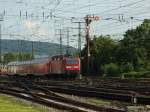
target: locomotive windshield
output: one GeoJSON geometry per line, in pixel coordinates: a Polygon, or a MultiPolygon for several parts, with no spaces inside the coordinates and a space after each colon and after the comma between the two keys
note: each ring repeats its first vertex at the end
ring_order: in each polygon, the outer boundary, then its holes
{"type": "Polygon", "coordinates": [[[76,59],[67,59],[66,62],[66,64],[78,64],[78,60],[76,59]]]}

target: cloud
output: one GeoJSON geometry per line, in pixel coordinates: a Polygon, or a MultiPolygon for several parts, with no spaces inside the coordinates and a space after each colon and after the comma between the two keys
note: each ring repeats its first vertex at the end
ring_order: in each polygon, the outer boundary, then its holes
{"type": "Polygon", "coordinates": [[[25,25],[26,28],[31,29],[36,29],[40,27],[40,23],[37,21],[25,21],[24,25],[25,25]]]}
{"type": "Polygon", "coordinates": [[[29,21],[25,21],[24,24],[25,28],[28,29],[28,33],[30,33],[30,34],[35,36],[40,37],[43,39],[43,38],[47,38],[49,34],[47,29],[45,29],[45,25],[44,27],[39,21],[31,20],[27,20],[29,21]]]}
{"type": "Polygon", "coordinates": [[[44,29],[40,29],[38,33],[40,35],[47,35],[49,33],[44,29]]]}

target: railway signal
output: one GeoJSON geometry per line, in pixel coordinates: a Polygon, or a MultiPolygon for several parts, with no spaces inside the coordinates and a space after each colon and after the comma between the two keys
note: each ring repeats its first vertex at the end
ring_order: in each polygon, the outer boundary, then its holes
{"type": "Polygon", "coordinates": [[[91,57],[90,50],[90,26],[91,22],[96,21],[98,21],[100,18],[98,16],[92,15],[88,15],[85,17],[86,29],[86,36],[87,50],[87,75],[89,73],[90,65],[90,55],[91,57]]]}

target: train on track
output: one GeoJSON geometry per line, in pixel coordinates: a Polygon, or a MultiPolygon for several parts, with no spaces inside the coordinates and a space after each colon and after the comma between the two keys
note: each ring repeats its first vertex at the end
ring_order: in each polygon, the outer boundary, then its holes
{"type": "Polygon", "coordinates": [[[38,59],[23,61],[18,61],[10,62],[6,65],[1,65],[0,74],[1,75],[38,75],[55,76],[64,76],[68,77],[71,76],[75,76],[75,77],[79,75],[80,73],[80,58],[71,56],[62,55],[58,55],[50,58],[38,59]]]}

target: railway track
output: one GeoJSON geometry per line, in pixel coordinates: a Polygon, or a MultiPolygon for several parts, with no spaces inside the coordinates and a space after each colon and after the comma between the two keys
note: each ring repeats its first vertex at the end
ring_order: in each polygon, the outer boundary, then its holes
{"type": "Polygon", "coordinates": [[[63,85],[65,86],[69,85],[78,86],[83,86],[87,87],[100,88],[120,90],[123,90],[127,92],[128,91],[133,91],[133,93],[136,93],[146,95],[150,95],[150,79],[140,79],[142,80],[138,79],[134,80],[130,79],[96,79],[86,80],[82,79],[84,80],[66,81],[67,80],[61,81],[52,81],[54,80],[47,81],[43,82],[45,81],[38,81],[34,82],[37,84],[44,85],[50,85],[48,86],[54,85],[55,87],[55,85],[59,86],[63,85]]]}
{"type": "MultiPolygon", "coordinates": [[[[143,104],[149,105],[150,103],[150,96],[149,94],[139,93],[136,91],[116,89],[116,88],[113,89],[101,87],[101,88],[90,87],[84,86],[69,85],[51,84],[47,85],[43,84],[33,84],[30,82],[26,83],[26,85],[31,89],[37,89],[42,91],[47,92],[47,90],[49,90],[55,92],[63,93],[68,94],[79,96],[88,97],[94,97],[103,99],[112,100],[116,100],[126,102],[132,103],[143,104]]],[[[15,85],[18,86],[18,85],[19,84],[15,85]]]]}
{"type": "Polygon", "coordinates": [[[103,83],[103,81],[100,85],[96,86],[94,85],[90,85],[80,82],[82,83],[78,82],[80,83],[73,83],[61,81],[52,81],[50,82],[35,82],[36,85],[39,85],[45,87],[43,86],[48,86],[46,87],[51,86],[49,87],[53,86],[64,87],[70,88],[72,87],[76,89],[83,90],[84,88],[84,90],[104,92],[107,94],[108,93],[115,93],[115,94],[119,93],[124,94],[128,94],[132,97],[141,95],[142,97],[142,95],[145,96],[150,96],[150,85],[148,86],[149,85],[145,86],[144,85],[138,86],[129,86],[128,84],[124,85],[118,84],[119,83],[114,84],[110,83],[106,84],[108,82],[103,83]]]}
{"type": "Polygon", "coordinates": [[[94,90],[94,88],[90,89],[92,88],[76,87],[64,87],[52,86],[48,86],[46,87],[42,87],[45,88],[54,92],[56,92],[68,94],[72,94],[78,96],[87,97],[91,97],[103,99],[112,100],[116,100],[124,102],[132,103],[141,104],[149,105],[150,104],[149,100],[150,102],[150,96],[142,95],[138,95],[137,93],[133,92],[123,91],[106,89],[102,88],[104,89],[98,89],[94,90]],[[137,101],[134,101],[135,100],[137,101]]]}
{"type": "MultiPolygon", "coordinates": [[[[103,79],[101,84],[96,82],[96,86],[94,85],[90,85],[86,84],[86,81],[88,80],[81,82],[83,81],[79,82],[77,79],[75,82],[73,80],[65,81],[56,81],[52,80],[44,82],[45,81],[34,81],[31,83],[32,82],[27,80],[15,79],[17,80],[11,83],[7,82],[9,83],[5,83],[5,85],[10,85],[15,87],[19,87],[18,83],[14,83],[18,80],[21,81],[22,85],[25,85],[29,88],[33,90],[35,89],[38,90],[42,91],[46,94],[51,94],[49,93],[55,92],[69,94],[78,96],[89,97],[96,97],[102,99],[112,100],[116,100],[126,102],[132,103],[149,105],[150,103],[150,89],[148,85],[149,85],[149,80],[146,80],[146,82],[144,82],[146,85],[145,87],[144,84],[141,84],[143,85],[133,87],[131,86],[128,87],[128,85],[126,81],[130,82],[129,85],[131,82],[131,80],[127,79],[120,81],[123,79],[118,80],[116,79],[111,82],[111,80],[110,79],[105,82],[103,79]],[[47,90],[51,91],[52,92],[48,92],[47,90]],[[113,84],[114,83],[116,84],[113,84]]],[[[144,80],[139,80],[135,83],[139,83],[137,82],[143,83],[143,82],[144,80]]],[[[21,87],[19,88],[24,88],[22,87],[21,87]]],[[[29,91],[28,89],[26,90],[29,91]]]]}
{"type": "Polygon", "coordinates": [[[76,112],[98,112],[96,111],[105,112],[125,112],[124,110],[118,109],[109,108],[97,106],[92,104],[85,103],[77,101],[67,98],[65,98],[56,94],[55,93],[42,88],[37,86],[35,87],[31,87],[30,85],[30,88],[25,85],[21,85],[19,88],[15,87],[7,87],[1,86],[0,88],[0,92],[3,93],[18,97],[34,102],[44,105],[48,106],[49,107],[53,107],[59,109],[71,111],[76,112]]]}
{"type": "MultiPolygon", "coordinates": [[[[51,80],[48,82],[44,82],[38,81],[34,82],[33,80],[33,82],[35,85],[44,86],[42,87],[47,86],[56,86],[60,87],[61,86],[65,87],[69,87],[84,88],[96,91],[100,91],[101,89],[101,91],[112,92],[115,90],[116,93],[118,91],[119,93],[122,92],[120,93],[124,92],[124,94],[129,93],[135,93],[143,95],[150,95],[150,85],[145,86],[143,85],[137,86],[131,85],[133,86],[126,84],[127,85],[123,85],[119,83],[114,83],[116,84],[110,83],[106,83],[108,82],[103,83],[103,82],[99,85],[90,85],[80,82],[82,83],[77,83],[65,81],[51,81],[51,80]]],[[[16,83],[16,81],[9,81],[1,83],[2,84],[18,85],[16,83]]],[[[26,83],[27,82],[31,83],[29,81],[25,81],[21,80],[21,81],[26,83]]]]}

